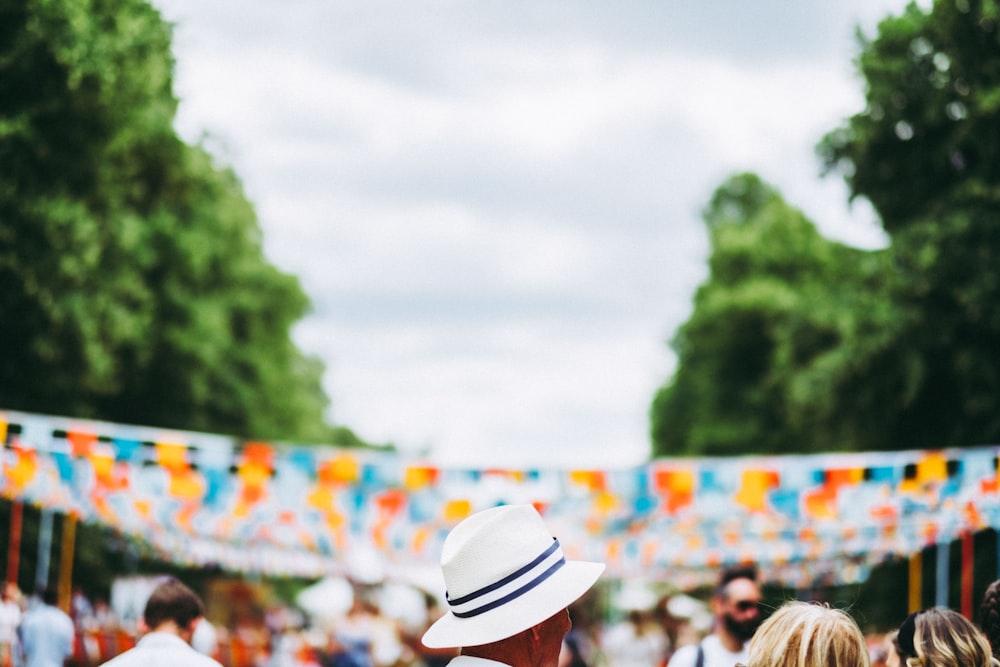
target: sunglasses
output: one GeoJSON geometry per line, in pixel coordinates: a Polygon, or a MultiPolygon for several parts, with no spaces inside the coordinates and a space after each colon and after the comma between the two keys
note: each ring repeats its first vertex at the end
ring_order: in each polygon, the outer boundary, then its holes
{"type": "Polygon", "coordinates": [[[734,603],[734,607],[741,612],[746,612],[760,608],[760,601],[750,600],[742,600],[734,603]]]}

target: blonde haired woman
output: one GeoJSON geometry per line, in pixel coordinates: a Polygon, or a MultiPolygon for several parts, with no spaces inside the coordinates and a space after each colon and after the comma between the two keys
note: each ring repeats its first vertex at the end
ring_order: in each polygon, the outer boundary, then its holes
{"type": "Polygon", "coordinates": [[[935,607],[913,613],[903,621],[896,636],[896,648],[903,665],[910,667],[1000,667],[1000,663],[992,656],[991,647],[985,635],[967,619],[956,611],[942,607],[935,607]]]}
{"type": "Polygon", "coordinates": [[[750,643],[748,667],[870,667],[870,659],[865,638],[855,621],[846,612],[816,603],[798,602],[788,602],[782,606],[760,626],[750,643]]]}

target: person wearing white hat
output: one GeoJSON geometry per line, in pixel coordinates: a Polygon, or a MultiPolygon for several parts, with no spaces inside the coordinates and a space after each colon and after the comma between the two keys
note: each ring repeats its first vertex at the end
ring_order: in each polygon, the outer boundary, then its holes
{"type": "Polygon", "coordinates": [[[422,643],[429,648],[460,648],[460,655],[449,662],[449,667],[485,667],[497,663],[518,667],[556,667],[564,636],[571,627],[568,607],[595,583],[606,566],[602,563],[567,560],[556,538],[552,536],[533,505],[512,505],[492,508],[472,515],[457,525],[446,538],[442,551],[441,562],[449,611],[429,628],[422,637],[422,643]]]}

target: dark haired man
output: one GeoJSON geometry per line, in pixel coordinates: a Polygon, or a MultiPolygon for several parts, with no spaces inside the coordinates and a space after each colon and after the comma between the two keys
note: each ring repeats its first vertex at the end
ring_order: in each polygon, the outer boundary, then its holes
{"type": "Polygon", "coordinates": [[[145,606],[142,618],[147,630],[135,647],[103,664],[114,667],[177,667],[181,665],[188,667],[221,667],[217,661],[196,651],[190,644],[193,633],[204,612],[201,599],[189,588],[178,580],[171,578],[156,586],[145,606]]]}
{"type": "Polygon", "coordinates": [[[748,663],[748,644],[760,622],[760,610],[761,594],[756,579],[756,569],[751,567],[741,567],[725,571],[712,599],[712,608],[715,619],[715,625],[712,633],[703,639],[700,643],[679,648],[670,660],[669,667],[731,667],[737,663],[748,663]]]}

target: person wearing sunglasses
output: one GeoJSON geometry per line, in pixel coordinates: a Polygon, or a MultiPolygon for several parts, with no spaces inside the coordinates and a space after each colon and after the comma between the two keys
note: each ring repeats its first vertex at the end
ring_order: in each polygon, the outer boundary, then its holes
{"type": "Polygon", "coordinates": [[[989,642],[984,634],[970,621],[956,611],[943,607],[934,607],[910,614],[899,627],[895,642],[902,666],[911,667],[1000,667],[1000,661],[993,657],[989,642]]]}
{"type": "Polygon", "coordinates": [[[749,645],[749,658],[745,667],[870,667],[871,661],[865,637],[857,624],[847,612],[817,603],[793,601],[784,604],[765,621],[761,625],[749,645]]]}
{"type": "Polygon", "coordinates": [[[713,631],[699,643],[678,648],[669,661],[669,667],[730,667],[739,662],[747,662],[748,656],[747,649],[748,643],[760,622],[761,593],[756,580],[756,568],[748,565],[724,571],[711,602],[715,622],[713,631]]]}

